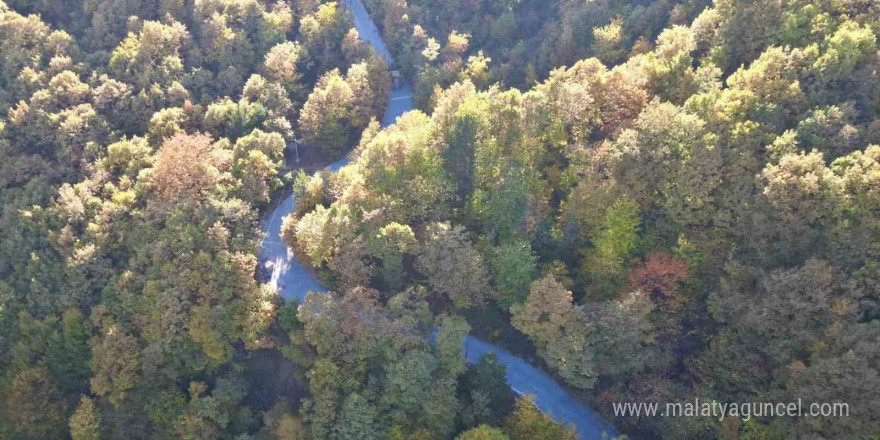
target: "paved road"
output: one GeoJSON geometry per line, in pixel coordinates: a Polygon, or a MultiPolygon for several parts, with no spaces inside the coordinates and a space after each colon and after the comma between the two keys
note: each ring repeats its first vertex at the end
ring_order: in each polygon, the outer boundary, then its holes
{"type": "MultiPolygon", "coordinates": [[[[605,432],[611,437],[619,435],[614,427],[603,420],[591,409],[571,395],[549,376],[508,351],[476,338],[468,336],[464,344],[464,352],[469,362],[476,362],[485,354],[494,352],[507,367],[508,383],[517,394],[531,394],[535,396],[537,406],[557,420],[573,425],[582,440],[599,440],[605,432]]],[[[262,226],[267,234],[260,251],[260,256],[271,271],[271,284],[283,297],[304,299],[308,291],[325,291],[324,287],[300,264],[294,260],[293,256],[280,239],[281,222],[284,217],[293,211],[295,204],[293,196],[289,195],[283,199],[262,226]]],[[[369,43],[391,63],[393,60],[377,29],[370,20],[366,10],[360,0],[345,0],[345,5],[353,12],[355,25],[361,37],[369,43]]],[[[400,115],[413,108],[411,97],[412,93],[408,84],[393,91],[382,123],[383,127],[394,123],[400,115]]],[[[336,171],[349,162],[347,158],[327,166],[332,171],[336,171]]]]}
{"type": "Polygon", "coordinates": [[[519,395],[528,394],[535,396],[535,403],[542,411],[551,415],[556,420],[573,425],[582,440],[601,440],[603,433],[607,433],[609,440],[620,435],[614,426],[608,423],[590,408],[570,394],[551,377],[544,372],[504,349],[474,337],[468,336],[465,341],[464,346],[465,355],[469,362],[477,362],[483,355],[493,352],[498,356],[499,361],[507,366],[507,380],[512,389],[519,395]]]}

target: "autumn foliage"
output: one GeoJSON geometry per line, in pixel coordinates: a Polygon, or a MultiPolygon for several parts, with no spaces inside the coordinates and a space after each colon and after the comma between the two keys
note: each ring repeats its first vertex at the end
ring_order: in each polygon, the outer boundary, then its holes
{"type": "Polygon", "coordinates": [[[654,252],[648,255],[643,265],[632,268],[627,275],[627,284],[623,292],[640,291],[649,295],[662,311],[672,313],[677,312],[683,305],[687,298],[681,294],[681,282],[688,277],[688,267],[684,260],[664,252],[654,252]]]}
{"type": "Polygon", "coordinates": [[[152,178],[152,182],[156,187],[158,194],[166,200],[192,199],[199,200],[205,197],[206,193],[217,177],[209,161],[213,145],[212,139],[208,135],[202,134],[193,135],[179,134],[166,139],[157,153],[157,159],[152,178]]]}

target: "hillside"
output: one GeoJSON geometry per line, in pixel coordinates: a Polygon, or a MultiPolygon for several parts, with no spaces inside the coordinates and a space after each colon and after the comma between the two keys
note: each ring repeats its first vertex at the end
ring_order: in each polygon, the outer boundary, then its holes
{"type": "Polygon", "coordinates": [[[880,432],[880,53],[880,4],[872,0],[701,0],[520,2],[364,0],[377,32],[351,12],[355,0],[1,0],[0,5],[0,426],[0,439],[575,440],[595,433],[559,422],[602,417],[622,434],[641,439],[868,439],[880,432]],[[846,405],[847,415],[698,414],[681,418],[618,413],[621,404],[696,402],[846,405]],[[515,384],[524,373],[547,384],[521,397],[515,384]],[[332,170],[298,171],[295,144],[311,170],[342,159],[332,170]],[[547,388],[575,415],[549,410],[547,388]]]}

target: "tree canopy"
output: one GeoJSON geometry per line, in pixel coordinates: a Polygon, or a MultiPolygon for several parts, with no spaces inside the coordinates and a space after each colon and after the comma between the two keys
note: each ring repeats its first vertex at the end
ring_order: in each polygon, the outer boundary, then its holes
{"type": "Polygon", "coordinates": [[[878,348],[880,337],[880,2],[866,0],[450,1],[364,0],[395,61],[384,59],[355,28],[349,2],[311,0],[0,0],[0,438],[30,439],[573,440],[578,434],[537,409],[529,395],[515,399],[500,357],[467,363],[461,346],[470,333],[507,350],[545,371],[625,433],[641,438],[731,439],[784,438],[868,438],[880,431],[878,348]],[[615,416],[614,403],[694,400],[727,402],[804,401],[849,403],[849,417],[724,419],[615,416]],[[279,225],[290,254],[329,290],[285,300],[265,273],[275,262],[260,261],[267,230],[279,225]],[[396,70],[417,108],[380,127],[393,87],[390,70],[396,70]],[[350,160],[337,172],[315,171],[346,156],[350,160]]]}

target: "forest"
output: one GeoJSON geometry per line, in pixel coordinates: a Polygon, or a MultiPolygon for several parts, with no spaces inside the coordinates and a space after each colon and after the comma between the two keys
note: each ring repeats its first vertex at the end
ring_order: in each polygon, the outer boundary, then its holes
{"type": "Polygon", "coordinates": [[[864,0],[362,0],[395,61],[382,56],[356,27],[349,0],[0,0],[0,439],[369,440],[592,440],[508,385],[508,366],[492,353],[472,363],[461,350],[467,337],[488,341],[541,370],[619,431],[602,439],[880,439],[880,1],[864,0]],[[847,417],[655,417],[614,414],[615,403],[726,402],[844,402],[850,410],[847,417]],[[291,192],[297,205],[281,222],[284,246],[327,290],[289,299],[272,286],[263,258],[265,222],[291,192]],[[415,108],[385,127],[380,123],[399,80],[411,88],[415,108]],[[335,173],[323,167],[344,157],[348,161],[335,173]]]}

